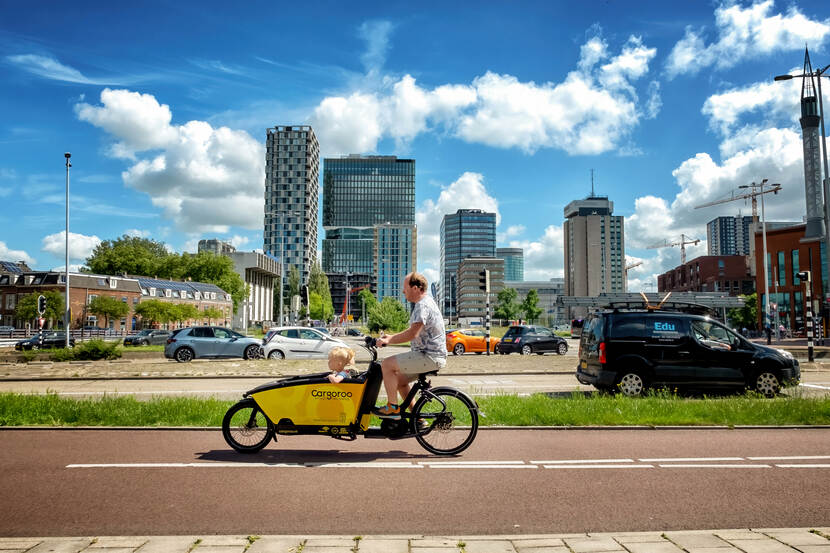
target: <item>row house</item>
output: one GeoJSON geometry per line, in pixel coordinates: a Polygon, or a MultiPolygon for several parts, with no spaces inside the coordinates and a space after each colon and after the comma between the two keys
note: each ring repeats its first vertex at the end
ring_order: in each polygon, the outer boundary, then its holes
{"type": "MultiPolygon", "coordinates": [[[[181,322],[183,326],[212,323],[228,326],[233,316],[233,303],[230,295],[214,284],[187,281],[183,282],[142,277],[97,275],[84,273],[69,273],[69,284],[70,328],[95,327],[123,331],[135,330],[144,326],[135,311],[137,305],[152,298],[172,303],[191,303],[200,313],[210,306],[221,311],[221,317],[217,319],[200,318],[181,322]],[[118,320],[106,321],[87,309],[91,301],[100,296],[110,296],[124,302],[129,308],[127,315],[118,320]]],[[[30,271],[26,272],[0,274],[0,324],[23,328],[32,327],[34,322],[17,318],[15,314],[18,302],[29,294],[41,294],[47,291],[54,291],[64,295],[66,290],[64,273],[30,271]]],[[[47,319],[45,328],[63,327],[63,321],[47,319]]]]}

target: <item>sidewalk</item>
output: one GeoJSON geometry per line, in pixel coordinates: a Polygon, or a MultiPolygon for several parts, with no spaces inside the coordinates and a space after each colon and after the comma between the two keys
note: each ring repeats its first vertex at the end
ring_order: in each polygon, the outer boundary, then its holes
{"type": "Polygon", "coordinates": [[[0,553],[41,553],[50,552],[75,553],[292,553],[578,553],[830,553],[830,527],[792,529],[747,529],[684,531],[492,536],[191,536],[24,538],[0,538],[0,553]]]}

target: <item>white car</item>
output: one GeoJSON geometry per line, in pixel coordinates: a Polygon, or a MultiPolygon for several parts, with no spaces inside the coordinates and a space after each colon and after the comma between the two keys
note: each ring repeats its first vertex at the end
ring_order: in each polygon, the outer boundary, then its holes
{"type": "Polygon", "coordinates": [[[270,338],[263,345],[263,356],[269,359],[302,358],[327,358],[330,350],[336,347],[350,347],[345,343],[329,335],[314,328],[298,327],[280,327],[269,330],[270,338]]]}

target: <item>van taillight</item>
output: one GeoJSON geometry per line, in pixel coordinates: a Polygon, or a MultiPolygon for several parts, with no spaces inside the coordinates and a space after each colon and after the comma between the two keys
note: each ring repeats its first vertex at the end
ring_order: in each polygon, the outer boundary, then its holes
{"type": "Polygon", "coordinates": [[[599,363],[604,364],[607,362],[606,355],[606,345],[604,342],[600,342],[599,347],[599,363]]]}

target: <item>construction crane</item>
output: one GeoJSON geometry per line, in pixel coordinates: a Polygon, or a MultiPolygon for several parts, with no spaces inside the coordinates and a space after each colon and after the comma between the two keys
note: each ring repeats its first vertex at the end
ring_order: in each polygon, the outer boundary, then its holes
{"type": "Polygon", "coordinates": [[[625,289],[627,289],[628,277],[628,273],[629,269],[632,269],[639,266],[643,263],[642,261],[638,261],[624,266],[624,285],[625,289]]]}
{"type": "Polygon", "coordinates": [[[648,249],[656,249],[666,247],[680,246],[681,250],[681,265],[686,264],[686,258],[685,245],[689,244],[692,245],[697,245],[701,240],[690,237],[688,241],[685,234],[681,234],[680,240],[676,240],[671,242],[667,240],[661,243],[654,244],[648,247],[648,249]]]}
{"type": "Polygon", "coordinates": [[[351,294],[358,291],[363,289],[370,288],[370,285],[367,284],[362,286],[351,288],[346,294],[343,305],[342,312],[339,318],[339,322],[341,323],[347,320],[349,313],[347,313],[347,308],[351,294]]]}
{"type": "Polygon", "coordinates": [[[769,184],[767,189],[763,187],[767,179],[763,179],[760,189],[756,191],[754,187],[757,186],[753,181],[752,185],[739,187],[742,188],[750,188],[750,192],[744,192],[732,191],[730,197],[705,203],[700,205],[695,206],[695,209],[703,208],[743,199],[751,199],[753,223],[757,227],[758,220],[757,197],[763,194],[772,193],[777,194],[782,188],[780,184],[769,184]]]}

